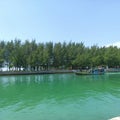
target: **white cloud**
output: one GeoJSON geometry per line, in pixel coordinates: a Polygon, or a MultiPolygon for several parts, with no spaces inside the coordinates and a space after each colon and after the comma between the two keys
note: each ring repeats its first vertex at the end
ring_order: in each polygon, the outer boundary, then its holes
{"type": "Polygon", "coordinates": [[[106,47],[113,46],[118,46],[116,47],[120,48],[120,41],[118,42],[117,42],[110,44],[106,45],[106,47]]]}

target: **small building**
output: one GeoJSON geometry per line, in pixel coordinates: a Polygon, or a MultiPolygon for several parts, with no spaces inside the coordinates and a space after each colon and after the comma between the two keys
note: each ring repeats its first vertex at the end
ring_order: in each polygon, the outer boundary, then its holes
{"type": "Polygon", "coordinates": [[[0,71],[9,71],[9,63],[8,63],[5,61],[4,61],[0,68],[0,71]]]}

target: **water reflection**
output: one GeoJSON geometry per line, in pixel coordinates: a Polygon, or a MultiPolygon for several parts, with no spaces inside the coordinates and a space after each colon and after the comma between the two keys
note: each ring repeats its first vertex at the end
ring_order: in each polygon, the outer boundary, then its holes
{"type": "Polygon", "coordinates": [[[119,91],[120,93],[120,82],[119,80],[120,74],[114,75],[116,74],[110,74],[98,76],[77,76],[73,74],[56,74],[54,75],[38,75],[18,76],[4,76],[0,77],[0,108],[4,108],[8,106],[16,105],[18,107],[14,110],[18,111],[27,107],[32,108],[30,107],[35,107],[41,104],[49,104],[47,103],[54,104],[70,104],[75,102],[81,105],[91,100],[95,100],[102,101],[103,103],[116,101],[119,100],[120,96],[119,91]]]}

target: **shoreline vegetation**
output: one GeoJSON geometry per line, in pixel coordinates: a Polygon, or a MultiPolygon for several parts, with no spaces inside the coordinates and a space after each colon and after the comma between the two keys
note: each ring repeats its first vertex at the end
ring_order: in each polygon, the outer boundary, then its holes
{"type": "Polygon", "coordinates": [[[106,46],[101,47],[94,45],[90,47],[86,47],[83,42],[77,43],[73,42],[65,43],[67,42],[62,43],[58,42],[58,43],[49,42],[43,43],[38,43],[34,40],[33,39],[30,43],[28,39],[27,41],[21,42],[21,40],[17,39],[6,42],[1,40],[0,44],[0,75],[19,74],[35,74],[64,73],[70,73],[74,71],[74,70],[78,70],[89,69],[99,67],[103,67],[109,71],[107,72],[116,72],[120,71],[120,48],[114,46],[104,47],[106,46]]]}

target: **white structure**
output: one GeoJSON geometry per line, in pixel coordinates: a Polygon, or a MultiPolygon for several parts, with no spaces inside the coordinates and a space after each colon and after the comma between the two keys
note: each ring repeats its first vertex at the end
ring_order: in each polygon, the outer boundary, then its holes
{"type": "Polygon", "coordinates": [[[8,64],[5,60],[4,63],[3,62],[1,69],[0,67],[0,71],[9,71],[9,62],[8,64]]]}
{"type": "Polygon", "coordinates": [[[119,117],[115,117],[111,119],[108,120],[120,120],[120,115],[119,117]]]}
{"type": "MultiPolygon", "coordinates": [[[[4,62],[2,65],[2,67],[0,67],[0,71],[15,71],[17,69],[13,66],[14,67],[9,68],[9,63],[5,61],[4,62]]],[[[22,66],[19,70],[23,70],[22,66]]]]}

